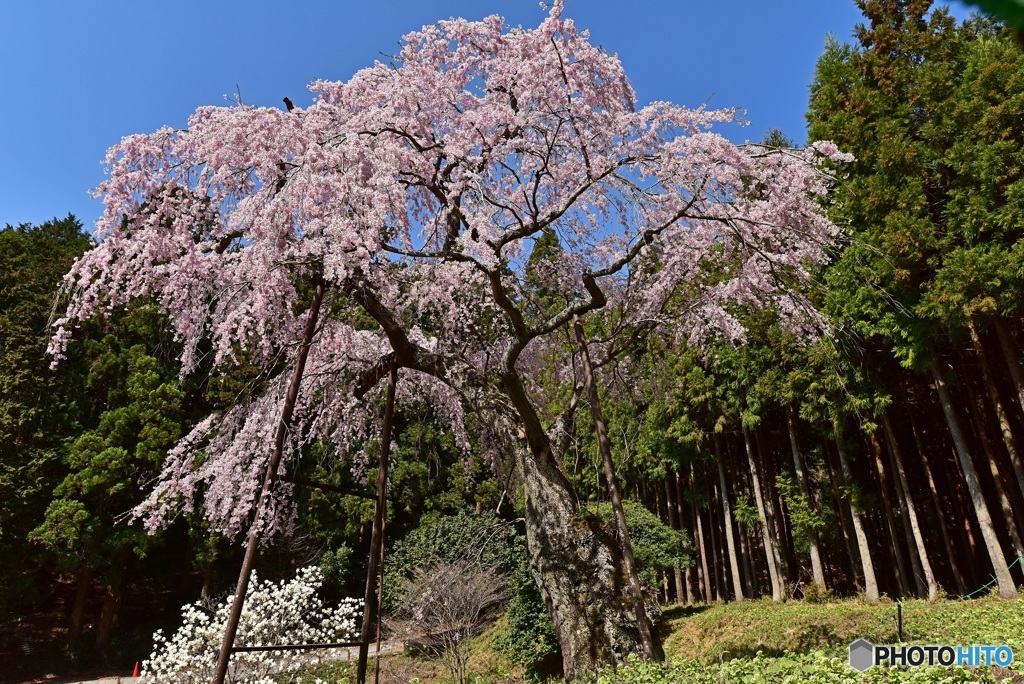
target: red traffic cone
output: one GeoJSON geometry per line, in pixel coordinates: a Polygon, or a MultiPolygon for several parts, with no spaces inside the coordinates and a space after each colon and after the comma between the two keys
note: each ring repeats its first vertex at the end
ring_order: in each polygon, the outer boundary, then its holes
{"type": "Polygon", "coordinates": [[[132,676],[135,677],[139,677],[140,675],[140,665],[138,661],[135,664],[132,676]]]}

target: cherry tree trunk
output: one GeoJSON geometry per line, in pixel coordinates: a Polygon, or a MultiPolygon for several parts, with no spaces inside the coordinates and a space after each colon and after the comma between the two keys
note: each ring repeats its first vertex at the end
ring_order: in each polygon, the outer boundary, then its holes
{"type": "MultiPolygon", "coordinates": [[[[502,389],[492,384],[471,366],[453,359],[445,370],[444,380],[487,425],[500,451],[512,458],[522,479],[528,561],[550,616],[562,651],[564,674],[567,679],[586,674],[608,664],[623,664],[631,654],[644,655],[644,644],[619,543],[600,522],[580,511],[578,497],[563,469],[552,442],[540,422],[516,373],[509,371],[502,375],[502,389]]],[[[654,657],[661,658],[660,644],[654,641],[654,657]]]]}
{"type": "MultiPolygon", "coordinates": [[[[871,552],[860,513],[852,497],[848,497],[850,512],[864,579],[865,597],[868,602],[876,604],[879,600],[879,590],[872,562],[871,552]]],[[[851,470],[844,449],[837,438],[836,445],[843,479],[848,483],[853,481],[851,470]]]]}
{"type": "Polygon", "coordinates": [[[996,575],[1000,595],[1004,598],[1016,598],[1018,593],[1008,569],[989,510],[986,503],[977,474],[948,389],[934,361],[929,368],[935,382],[935,386],[950,430],[973,508],[979,523],[986,550],[996,575]]]}
{"type": "Polygon", "coordinates": [[[593,369],[583,328],[580,321],[577,317],[573,322],[574,333],[579,348],[583,379],[597,435],[599,449],[603,463],[605,476],[615,517],[622,558],[622,564],[628,580],[636,620],[644,656],[649,659],[655,658],[657,654],[646,615],[643,596],[627,528],[619,485],[614,470],[610,443],[602,413],[599,395],[593,375],[593,369]]]}
{"type": "Polygon", "coordinates": [[[643,654],[643,639],[633,603],[630,585],[618,544],[597,522],[580,514],[575,493],[551,452],[518,453],[517,464],[523,478],[527,543],[530,565],[553,621],[562,651],[565,676],[569,678],[590,672],[607,663],[623,663],[629,654],[643,654]]]}

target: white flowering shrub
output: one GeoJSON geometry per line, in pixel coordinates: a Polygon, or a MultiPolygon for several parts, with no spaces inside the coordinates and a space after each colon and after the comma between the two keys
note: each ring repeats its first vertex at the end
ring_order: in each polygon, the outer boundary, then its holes
{"type": "MultiPolygon", "coordinates": [[[[253,572],[235,640],[235,646],[326,643],[358,640],[357,624],[361,613],[361,601],[345,598],[338,607],[328,607],[317,593],[324,579],[321,570],[314,565],[299,570],[294,580],[277,582],[260,582],[253,572]]],[[[155,648],[149,659],[144,663],[140,682],[148,684],[205,684],[212,679],[233,596],[229,596],[220,603],[211,607],[198,602],[182,607],[183,625],[168,639],[159,630],[154,634],[155,648]]],[[[272,675],[293,671],[309,661],[310,651],[292,651],[233,652],[227,681],[236,684],[273,684],[272,675]]]]}

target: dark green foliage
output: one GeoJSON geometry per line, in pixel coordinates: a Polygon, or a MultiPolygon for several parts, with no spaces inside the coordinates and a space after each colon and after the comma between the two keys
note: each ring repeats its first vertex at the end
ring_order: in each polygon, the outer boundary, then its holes
{"type": "Polygon", "coordinates": [[[434,561],[452,561],[458,559],[471,559],[509,574],[525,561],[525,540],[517,532],[514,525],[489,512],[478,516],[462,509],[456,515],[438,516],[425,522],[395,543],[387,555],[385,581],[385,605],[391,609],[400,601],[398,576],[410,577],[413,570],[430,566],[434,561]]]}
{"type": "Polygon", "coordinates": [[[62,449],[64,442],[77,432],[88,403],[83,395],[85,370],[79,345],[72,343],[68,361],[57,373],[49,368],[50,360],[45,353],[49,337],[47,325],[63,275],[90,244],[76,218],[70,216],[35,227],[24,225],[0,230],[0,502],[0,603],[0,616],[15,610],[35,595],[30,576],[36,568],[27,545],[27,533],[39,523],[56,487],[63,476],[62,449]]]}
{"type": "MultiPolygon", "coordinates": [[[[640,503],[632,500],[625,500],[622,505],[638,572],[648,586],[655,587],[661,582],[657,574],[661,571],[689,567],[692,563],[689,540],[685,532],[672,529],[640,503]]],[[[610,503],[590,504],[588,511],[598,516],[605,525],[614,528],[614,512],[610,503]]]]}

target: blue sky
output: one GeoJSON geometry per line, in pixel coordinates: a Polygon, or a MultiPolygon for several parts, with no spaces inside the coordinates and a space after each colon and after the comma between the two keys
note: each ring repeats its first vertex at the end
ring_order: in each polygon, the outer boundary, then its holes
{"type": "MultiPolygon", "coordinates": [[[[474,0],[350,2],[343,0],[220,0],[164,2],[145,0],[8,0],[0,11],[0,79],[5,101],[0,114],[0,225],[40,222],[72,212],[89,228],[101,212],[100,201],[90,199],[89,190],[101,180],[104,151],[125,135],[151,131],[163,125],[182,127],[197,106],[222,103],[239,88],[245,102],[278,107],[285,95],[302,107],[312,102],[305,85],[317,78],[344,80],[385,53],[394,54],[401,35],[439,19],[460,15],[474,20],[497,12],[513,25],[536,26],[545,14],[535,0],[474,0]]],[[[768,128],[779,128],[801,143],[805,136],[804,113],[814,65],[829,32],[847,41],[860,17],[853,0],[640,0],[628,8],[622,0],[567,0],[565,14],[590,31],[592,41],[619,55],[641,103],[664,99],[691,106],[742,107],[750,126],[723,131],[735,141],[760,139],[768,128]]],[[[961,18],[969,13],[954,2],[954,13],[961,18]]]]}

